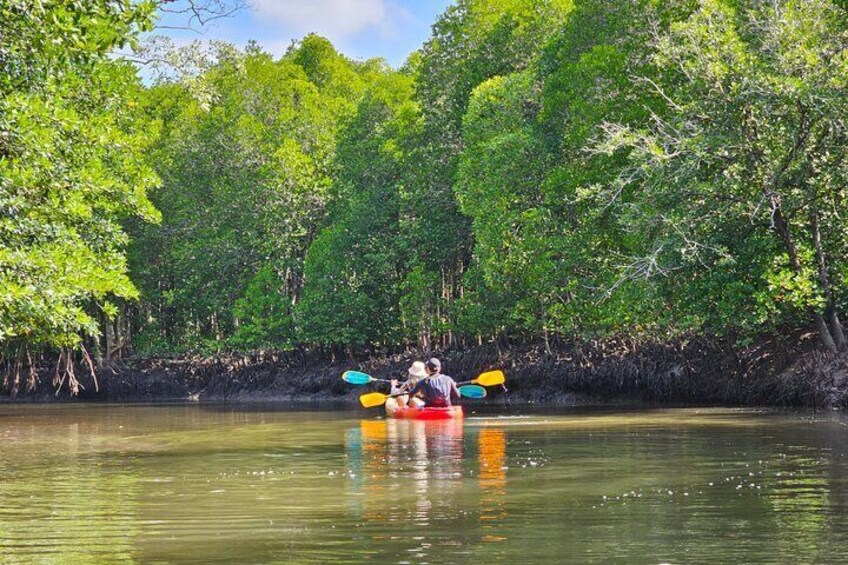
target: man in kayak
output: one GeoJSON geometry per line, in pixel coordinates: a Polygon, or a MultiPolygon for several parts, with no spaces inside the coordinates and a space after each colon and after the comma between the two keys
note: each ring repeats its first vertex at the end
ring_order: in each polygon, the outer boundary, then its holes
{"type": "MultiPolygon", "coordinates": [[[[420,361],[415,361],[408,370],[408,379],[402,383],[395,379],[391,380],[391,394],[398,394],[406,392],[412,389],[419,381],[428,376],[424,362],[420,361]]],[[[404,406],[408,405],[409,395],[406,394],[396,397],[397,402],[399,406],[404,406]]],[[[424,402],[416,398],[411,398],[412,404],[419,407],[424,405],[424,402]]]]}
{"type": "Polygon", "coordinates": [[[417,383],[409,392],[411,397],[420,393],[424,400],[426,407],[451,407],[451,400],[458,400],[460,395],[455,382],[451,377],[441,374],[441,363],[437,358],[432,358],[426,362],[425,367],[428,376],[417,383]]]}

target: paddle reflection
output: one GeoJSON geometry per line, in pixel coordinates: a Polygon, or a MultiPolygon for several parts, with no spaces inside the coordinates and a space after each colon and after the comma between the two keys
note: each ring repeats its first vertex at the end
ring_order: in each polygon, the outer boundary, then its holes
{"type": "Polygon", "coordinates": [[[478,477],[481,490],[480,511],[481,524],[484,531],[484,541],[503,541],[505,537],[492,533],[500,530],[499,525],[507,516],[504,504],[506,493],[506,435],[503,429],[486,429],[480,431],[478,441],[478,457],[480,467],[478,477]]]}

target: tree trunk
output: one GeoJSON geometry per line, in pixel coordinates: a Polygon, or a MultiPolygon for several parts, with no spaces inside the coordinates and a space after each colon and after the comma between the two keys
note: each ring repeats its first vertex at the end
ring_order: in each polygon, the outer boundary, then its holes
{"type": "MultiPolygon", "coordinates": [[[[92,343],[95,357],[95,361],[99,369],[104,366],[104,357],[103,350],[101,342],[101,335],[94,335],[92,338],[92,343]]],[[[101,324],[104,329],[105,334],[105,327],[108,323],[108,319],[106,318],[105,314],[101,314],[101,324]]]]}
{"type": "Polygon", "coordinates": [[[125,345],[128,341],[127,335],[128,317],[126,306],[122,301],[119,306],[116,324],[116,336],[118,347],[116,352],[119,360],[122,360],[125,345]]]}
{"type": "Polygon", "coordinates": [[[816,313],[814,316],[817,329],[819,331],[822,342],[827,349],[834,354],[838,353],[838,349],[825,320],[821,314],[816,313]]]}
{"type": "MultiPolygon", "coordinates": [[[[791,267],[795,273],[800,273],[802,270],[798,256],[796,247],[789,228],[788,224],[783,216],[780,205],[780,197],[775,195],[772,199],[774,227],[783,242],[789,258],[791,267]]],[[[821,313],[813,310],[812,314],[822,342],[826,349],[834,353],[838,353],[838,348],[831,332],[821,313]]]]}
{"type": "Polygon", "coordinates": [[[835,305],[827,311],[828,326],[834,338],[835,343],[839,351],[846,351],[848,348],[848,343],[844,334],[843,328],[836,309],[835,305]]]}
{"type": "Polygon", "coordinates": [[[106,316],[105,319],[105,355],[104,360],[107,365],[111,363],[113,354],[115,350],[115,333],[113,321],[106,316]]]}
{"type": "Polygon", "coordinates": [[[827,301],[825,312],[835,347],[840,351],[846,351],[846,340],[837,311],[832,286],[829,279],[827,256],[822,244],[817,203],[817,194],[811,189],[810,217],[818,270],[818,277],[827,301]]]}
{"type": "Polygon", "coordinates": [[[426,329],[419,333],[419,347],[422,353],[426,353],[430,351],[429,331],[426,329]]]}

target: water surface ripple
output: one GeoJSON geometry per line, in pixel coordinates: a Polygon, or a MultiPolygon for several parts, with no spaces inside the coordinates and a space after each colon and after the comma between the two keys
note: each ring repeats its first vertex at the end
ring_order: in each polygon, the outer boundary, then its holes
{"type": "Polygon", "coordinates": [[[214,406],[0,405],[0,564],[381,563],[848,563],[848,418],[840,413],[818,414],[726,409],[512,411],[506,418],[494,412],[472,414],[464,423],[390,421],[373,411],[313,410],[283,406],[214,406]]]}

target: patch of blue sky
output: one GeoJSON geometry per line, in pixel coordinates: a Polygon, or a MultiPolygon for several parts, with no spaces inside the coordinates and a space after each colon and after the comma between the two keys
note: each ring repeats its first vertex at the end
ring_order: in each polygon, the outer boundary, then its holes
{"type": "Polygon", "coordinates": [[[197,40],[223,40],[242,47],[253,39],[265,50],[277,56],[282,55],[293,42],[313,32],[328,38],[342,53],[358,61],[380,56],[395,68],[402,65],[410,53],[421,47],[430,35],[432,25],[440,14],[451,4],[451,0],[248,0],[248,6],[229,16],[212,21],[203,26],[193,25],[198,31],[178,28],[185,26],[187,19],[186,14],[165,14],[158,24],[165,26],[156,32],[168,36],[178,45],[197,40]]]}

